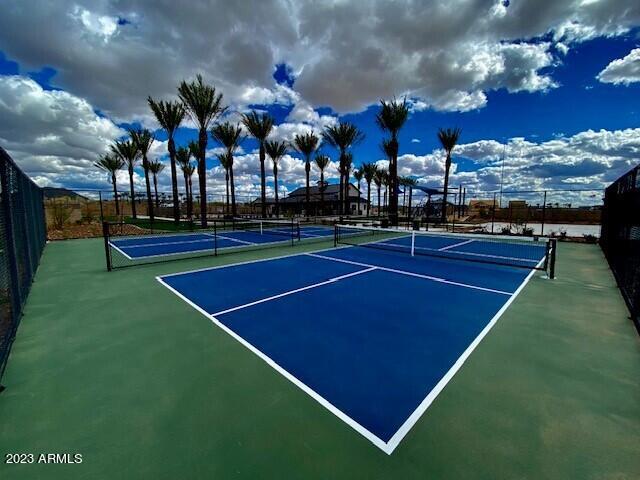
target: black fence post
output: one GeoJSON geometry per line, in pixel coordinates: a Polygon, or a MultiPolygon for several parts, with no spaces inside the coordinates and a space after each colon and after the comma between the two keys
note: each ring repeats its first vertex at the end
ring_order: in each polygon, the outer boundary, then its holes
{"type": "Polygon", "coordinates": [[[493,200],[492,214],[491,225],[491,232],[493,235],[494,231],[495,216],[496,206],[496,194],[494,191],[493,200]]]}
{"type": "Polygon", "coordinates": [[[543,199],[542,215],[541,224],[541,236],[545,235],[544,234],[545,218],[546,206],[547,192],[545,189],[543,199]]]}
{"type": "Polygon", "coordinates": [[[107,271],[112,271],[112,266],[110,250],[110,237],[109,226],[108,222],[103,222],[103,235],[105,250],[105,255],[106,261],[107,271]]]}
{"type": "Polygon", "coordinates": [[[556,239],[552,239],[550,240],[551,244],[551,249],[549,263],[549,274],[548,274],[550,279],[555,279],[555,269],[556,259],[557,241],[556,239]]]}

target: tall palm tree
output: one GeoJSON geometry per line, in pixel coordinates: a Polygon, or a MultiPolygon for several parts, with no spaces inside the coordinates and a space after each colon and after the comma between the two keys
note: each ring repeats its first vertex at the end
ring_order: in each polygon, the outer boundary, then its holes
{"type": "Polygon", "coordinates": [[[279,211],[278,180],[278,163],[283,156],[287,153],[287,144],[283,141],[266,141],[265,144],[266,153],[271,158],[273,163],[274,183],[274,189],[275,193],[274,197],[275,201],[275,209],[276,217],[279,217],[279,211]]]}
{"type": "Polygon", "coordinates": [[[326,189],[324,178],[324,172],[330,162],[330,158],[326,155],[320,154],[316,154],[315,159],[315,163],[320,172],[320,180],[319,184],[320,196],[320,214],[323,215],[324,213],[324,193],[326,189]]]}
{"type": "Polygon", "coordinates": [[[227,155],[229,178],[231,193],[232,216],[236,218],[237,214],[235,196],[235,190],[233,166],[233,154],[235,150],[244,139],[242,128],[239,124],[234,125],[229,122],[222,123],[216,124],[211,128],[211,134],[213,138],[227,149],[227,155]]]}
{"type": "MultiPolygon", "coordinates": [[[[190,178],[193,173],[193,166],[190,161],[192,154],[191,150],[186,147],[178,147],[176,154],[176,160],[183,174],[185,185],[185,189],[187,209],[187,218],[191,220],[193,211],[193,207],[192,196],[190,186],[190,178]],[[189,169],[191,173],[188,173],[189,169]]],[[[196,143],[196,149],[198,148],[196,143]]]]}
{"type": "Polygon", "coordinates": [[[302,134],[296,134],[294,140],[293,145],[296,150],[297,151],[304,156],[305,162],[306,184],[306,192],[305,196],[306,200],[306,216],[308,217],[310,213],[310,179],[311,157],[316,150],[320,139],[313,131],[302,134]]]}
{"type": "Polygon", "coordinates": [[[174,137],[176,132],[185,116],[185,111],[183,105],[178,102],[155,101],[149,96],[147,101],[158,122],[167,133],[168,139],[168,151],[170,159],[173,203],[174,221],[179,222],[180,216],[180,212],[178,192],[178,184],[176,166],[176,151],[174,137]]]}
{"type": "Polygon", "coordinates": [[[96,167],[106,172],[110,175],[110,182],[113,187],[116,210],[116,216],[120,215],[116,178],[117,171],[121,169],[124,165],[124,160],[120,156],[105,154],[100,157],[98,161],[94,163],[96,167]]]}
{"type": "Polygon", "coordinates": [[[443,192],[443,197],[441,217],[442,223],[446,222],[447,210],[447,201],[449,177],[451,162],[451,154],[459,139],[461,129],[456,127],[457,128],[449,128],[445,129],[441,128],[438,131],[438,138],[442,146],[446,153],[445,174],[443,192]]]}
{"type": "Polygon", "coordinates": [[[197,75],[195,80],[191,82],[182,81],[178,88],[178,95],[191,119],[197,126],[199,130],[198,144],[199,148],[197,159],[198,163],[198,175],[200,195],[200,207],[201,227],[207,227],[206,167],[206,149],[208,141],[207,131],[212,123],[228,109],[222,106],[223,93],[217,93],[215,87],[204,83],[202,75],[197,75]]]}
{"type": "Polygon", "coordinates": [[[139,158],[139,153],[136,145],[130,140],[124,140],[122,141],[117,141],[111,146],[112,152],[123,160],[127,166],[130,184],[130,191],[132,211],[132,218],[137,219],[135,199],[134,183],[133,179],[134,169],[139,158]]]}
{"type": "Polygon", "coordinates": [[[152,144],[155,139],[154,135],[147,129],[130,129],[129,132],[132,142],[136,145],[140,156],[142,160],[142,164],[145,176],[147,200],[147,208],[150,219],[152,222],[154,219],[153,202],[151,194],[151,185],[149,173],[149,164],[147,156],[152,144]]]}
{"type": "Polygon", "coordinates": [[[375,184],[377,188],[377,194],[378,216],[382,215],[381,214],[381,187],[384,182],[385,170],[376,167],[373,179],[375,184]]]}
{"type": "Polygon", "coordinates": [[[250,135],[257,139],[259,146],[259,151],[261,182],[261,194],[262,218],[266,217],[266,185],[265,162],[266,158],[265,143],[268,136],[273,128],[274,120],[271,116],[266,113],[259,116],[257,112],[253,111],[251,113],[243,115],[242,121],[250,135]]]}
{"type": "Polygon", "coordinates": [[[397,137],[400,130],[406,122],[409,113],[409,109],[405,98],[401,103],[395,99],[389,102],[381,100],[381,108],[376,117],[376,121],[379,127],[390,135],[389,144],[390,161],[389,168],[389,185],[391,192],[389,203],[389,216],[391,225],[397,225],[398,221],[398,189],[397,166],[397,161],[399,146],[397,137]]]}
{"type": "Polygon", "coordinates": [[[367,184],[367,216],[371,215],[370,214],[371,196],[371,184],[374,179],[376,172],[377,168],[376,164],[372,163],[366,163],[362,165],[362,169],[365,180],[367,184]]]}
{"type": "Polygon", "coordinates": [[[360,169],[355,169],[353,173],[353,176],[357,182],[358,188],[358,198],[357,205],[358,215],[360,215],[360,202],[361,204],[360,197],[361,181],[362,181],[364,174],[364,172],[362,168],[358,168],[360,169]]]}
{"type": "Polygon", "coordinates": [[[156,208],[159,208],[159,201],[157,185],[157,176],[165,169],[165,165],[157,159],[150,162],[149,165],[149,170],[153,176],[153,182],[154,186],[155,200],[156,208]]]}
{"type": "Polygon", "coordinates": [[[383,172],[382,183],[383,184],[385,188],[383,198],[383,207],[386,215],[388,216],[388,205],[389,181],[389,174],[388,170],[384,170],[383,172]]]}
{"type": "Polygon", "coordinates": [[[233,162],[233,158],[231,154],[227,151],[217,155],[218,160],[225,171],[225,187],[226,191],[225,202],[225,214],[229,215],[229,193],[230,195],[229,186],[229,179],[230,177],[229,172],[232,166],[233,162]]]}
{"type": "Polygon", "coordinates": [[[340,175],[340,214],[344,211],[343,201],[348,203],[348,192],[346,196],[343,191],[348,189],[348,178],[345,180],[345,163],[347,160],[347,153],[349,149],[360,142],[364,139],[364,134],[353,124],[345,122],[339,122],[338,124],[325,127],[322,135],[324,140],[330,145],[337,149],[340,153],[339,167],[340,175]]]}

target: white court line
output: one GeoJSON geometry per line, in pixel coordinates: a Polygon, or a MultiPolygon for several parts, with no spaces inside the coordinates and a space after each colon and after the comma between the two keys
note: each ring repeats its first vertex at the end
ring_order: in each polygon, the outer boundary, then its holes
{"type": "Polygon", "coordinates": [[[370,264],[321,255],[313,253],[308,253],[305,255],[309,256],[358,266],[367,267],[372,267],[382,271],[386,271],[390,272],[414,277],[451,285],[493,293],[510,296],[513,293],[505,291],[453,281],[442,278],[401,270],[370,264]]]}
{"type": "MultiPolygon", "coordinates": [[[[282,367],[267,355],[247,341],[224,324],[215,317],[209,314],[203,309],[166,283],[158,276],[156,280],[181,299],[206,317],[213,323],[265,362],[271,367],[337,417],[374,444],[377,447],[389,455],[394,451],[388,448],[388,444],[353,419],[296,377],[282,367]]],[[[242,263],[255,263],[254,261],[250,261],[242,263]]],[[[295,256],[299,254],[287,256],[295,256]]]]}
{"type": "Polygon", "coordinates": [[[178,241],[170,242],[166,242],[152,243],[132,245],[122,245],[122,248],[140,248],[167,245],[184,244],[202,242],[209,242],[213,241],[213,238],[203,238],[205,239],[191,240],[178,241]]]}
{"type": "MultiPolygon", "coordinates": [[[[268,356],[248,342],[213,316],[163,281],[163,277],[169,277],[248,264],[268,261],[304,255],[311,256],[324,257],[310,253],[296,253],[273,258],[244,261],[233,264],[211,267],[156,277],[156,280],[177,296],[202,314],[237,341],[255,354],[291,382],[344,422],[387,454],[391,455],[395,449],[440,393],[499,319],[533,276],[536,270],[532,270],[515,291],[475,339],[471,343],[458,359],[392,437],[387,443],[343,412],[296,377],[283,368],[268,356]]],[[[321,249],[316,252],[331,251],[336,249],[321,249]]],[[[337,249],[351,248],[346,246],[337,249]]],[[[326,257],[332,260],[337,259],[326,257]]],[[[538,264],[542,264],[542,259],[538,264]]]]}
{"type": "Polygon", "coordinates": [[[216,317],[235,311],[273,300],[279,298],[315,288],[325,285],[337,282],[346,278],[370,272],[377,269],[376,267],[372,267],[332,278],[327,280],[279,294],[268,297],[242,305],[234,307],[211,314],[211,316],[216,317]]]}
{"type": "MultiPolygon", "coordinates": [[[[473,341],[469,345],[456,361],[425,398],[386,444],[390,455],[436,398],[458,371],[476,348],[519,294],[534,275],[535,269],[531,271],[516,290],[473,341]]],[[[543,264],[541,259],[537,266],[543,264]]]]}
{"type": "Polygon", "coordinates": [[[224,235],[218,235],[218,237],[216,238],[224,239],[237,242],[239,243],[251,245],[257,245],[257,243],[236,239],[232,237],[222,236],[224,235]]]}
{"type": "Polygon", "coordinates": [[[110,241],[109,240],[109,245],[116,250],[121,254],[127,258],[127,259],[132,260],[132,258],[117,246],[110,241]]]}
{"type": "MultiPolygon", "coordinates": [[[[508,260],[526,262],[533,264],[538,264],[541,262],[539,260],[517,257],[513,257],[479,253],[459,251],[453,251],[453,253],[456,253],[463,258],[466,255],[503,260],[508,260]]],[[[370,244],[375,244],[393,247],[399,247],[409,249],[409,247],[401,244],[396,244],[384,242],[374,242],[367,242],[370,244]]],[[[435,252],[442,251],[441,249],[436,249],[428,247],[423,247],[415,246],[414,248],[417,250],[424,250],[431,251],[435,252]]]]}
{"type": "Polygon", "coordinates": [[[437,250],[442,251],[443,251],[473,242],[475,240],[470,240],[472,239],[464,241],[458,243],[443,247],[437,250]]]}

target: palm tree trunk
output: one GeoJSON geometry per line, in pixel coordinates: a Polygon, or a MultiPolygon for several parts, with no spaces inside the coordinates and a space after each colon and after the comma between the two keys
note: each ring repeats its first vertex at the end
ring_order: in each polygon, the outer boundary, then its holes
{"type": "Polygon", "coordinates": [[[115,203],[116,209],[116,216],[119,216],[120,214],[119,204],[117,188],[116,181],[116,177],[115,173],[116,172],[112,173],[112,182],[113,186],[115,203]]]}
{"type": "Polygon", "coordinates": [[[450,152],[447,152],[446,159],[446,166],[444,183],[443,192],[443,197],[441,213],[441,222],[446,224],[447,212],[447,199],[449,178],[449,174],[451,162],[450,152]]]}
{"type": "Polygon", "coordinates": [[[305,165],[306,177],[306,207],[305,211],[307,218],[309,217],[310,213],[310,185],[309,187],[310,179],[310,170],[311,166],[309,157],[308,159],[307,157],[305,165]]]}
{"type": "Polygon", "coordinates": [[[378,211],[378,217],[380,217],[381,213],[381,185],[377,185],[377,189],[378,211]]]}
{"type": "Polygon", "coordinates": [[[262,218],[266,218],[266,183],[265,164],[266,156],[264,144],[264,139],[260,140],[259,156],[260,162],[261,184],[261,207],[262,211],[261,214],[262,218]]]}
{"type": "Polygon", "coordinates": [[[149,216],[152,223],[154,219],[153,202],[151,194],[151,184],[149,176],[149,172],[147,159],[143,157],[143,167],[145,175],[146,188],[147,198],[147,207],[148,211],[147,213],[149,216]]]}
{"type": "Polygon", "coordinates": [[[157,174],[154,173],[153,176],[154,189],[155,197],[155,203],[157,210],[159,207],[159,200],[157,188],[157,174]]]}
{"type": "Polygon", "coordinates": [[[322,169],[320,179],[320,197],[321,195],[320,204],[320,215],[324,215],[324,172],[322,169]]]}
{"type": "Polygon", "coordinates": [[[234,173],[233,172],[233,162],[231,159],[231,163],[229,167],[229,173],[230,171],[229,177],[231,193],[231,201],[232,217],[235,218],[237,217],[236,205],[235,196],[234,173]]]}
{"type": "Polygon", "coordinates": [[[343,210],[343,175],[342,168],[340,165],[339,171],[340,169],[340,174],[339,193],[339,197],[338,214],[342,216],[343,210]]]}
{"type": "Polygon", "coordinates": [[[371,216],[370,215],[370,209],[371,201],[370,203],[371,195],[370,197],[371,182],[367,182],[367,190],[368,188],[367,195],[367,217],[371,216]]]}
{"type": "Polygon", "coordinates": [[[189,207],[189,216],[191,220],[193,217],[193,207],[194,209],[193,199],[192,176],[189,176],[188,181],[188,193],[187,195],[189,207]]]}
{"type": "Polygon", "coordinates": [[[351,213],[350,205],[349,200],[349,180],[348,167],[345,163],[344,180],[344,211],[346,215],[350,215],[351,213]]]}
{"type": "Polygon", "coordinates": [[[389,167],[389,184],[387,190],[390,188],[388,203],[389,208],[388,210],[391,226],[397,226],[398,222],[398,210],[397,165],[398,142],[394,135],[391,139],[392,151],[393,152],[389,167]]]}
{"type": "Polygon", "coordinates": [[[136,212],[135,197],[134,187],[133,176],[133,166],[132,164],[129,168],[130,190],[132,215],[133,219],[137,218],[136,212]]]}
{"type": "Polygon", "coordinates": [[[275,202],[275,210],[276,218],[279,218],[279,206],[278,187],[277,172],[277,168],[278,167],[274,166],[274,188],[275,192],[274,196],[275,202]]]}
{"type": "Polygon", "coordinates": [[[190,202],[189,185],[189,179],[186,173],[183,173],[184,180],[185,184],[185,192],[187,208],[187,217],[190,221],[191,217],[191,206],[190,202]]]}
{"type": "Polygon", "coordinates": [[[225,214],[229,216],[229,174],[228,170],[225,170],[225,185],[226,189],[225,204],[225,214]]]}
{"type": "Polygon", "coordinates": [[[412,196],[412,188],[410,185],[409,190],[409,194],[408,209],[407,214],[408,222],[412,221],[411,220],[411,214],[412,196]]]}
{"type": "Polygon", "coordinates": [[[207,136],[207,132],[205,129],[201,129],[199,133],[199,150],[200,158],[198,162],[199,187],[200,193],[200,206],[201,226],[206,229],[207,225],[207,207],[206,184],[206,156],[207,136]]]}
{"type": "Polygon", "coordinates": [[[357,215],[360,215],[360,202],[361,204],[360,198],[360,194],[361,182],[362,181],[358,180],[358,193],[357,210],[357,215]]]}
{"type": "Polygon", "coordinates": [[[180,212],[178,192],[178,185],[176,165],[176,154],[175,143],[172,136],[168,140],[168,149],[170,158],[171,174],[172,189],[173,205],[174,219],[175,223],[178,223],[180,218],[180,212]]]}

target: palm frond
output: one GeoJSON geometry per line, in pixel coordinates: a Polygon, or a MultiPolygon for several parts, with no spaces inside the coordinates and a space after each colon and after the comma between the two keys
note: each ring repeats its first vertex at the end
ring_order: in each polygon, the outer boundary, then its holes
{"type": "Polygon", "coordinates": [[[256,111],[252,111],[248,114],[243,114],[242,118],[242,122],[251,136],[255,138],[260,142],[264,142],[272,130],[274,123],[274,119],[266,113],[259,115],[256,111]]]}
{"type": "Polygon", "coordinates": [[[155,101],[149,96],[147,100],[150,107],[156,119],[163,129],[167,131],[169,137],[172,138],[175,132],[179,127],[186,113],[181,102],[161,101],[155,101]]]}
{"type": "Polygon", "coordinates": [[[409,108],[405,98],[402,102],[398,101],[395,98],[391,101],[381,100],[381,108],[376,117],[376,122],[381,129],[391,134],[392,138],[396,138],[399,131],[403,126],[408,118],[409,108]]]}
{"type": "Polygon", "coordinates": [[[438,131],[437,135],[440,142],[444,150],[449,153],[453,150],[459,139],[461,132],[461,128],[455,127],[457,128],[449,128],[445,129],[441,128],[438,131]]]}
{"type": "Polygon", "coordinates": [[[110,174],[113,174],[124,166],[124,160],[120,157],[116,155],[105,154],[100,157],[98,161],[94,162],[94,166],[110,174]]]}
{"type": "Polygon", "coordinates": [[[322,134],[323,139],[330,145],[343,152],[364,140],[364,134],[353,124],[346,122],[341,122],[335,125],[326,126],[322,134]]]}
{"type": "Polygon", "coordinates": [[[318,147],[319,142],[320,138],[312,131],[302,134],[296,134],[294,139],[293,146],[295,150],[304,156],[307,162],[309,162],[312,155],[318,147]]]}
{"type": "Polygon", "coordinates": [[[202,75],[198,74],[193,82],[182,81],[178,88],[178,95],[186,111],[200,130],[204,130],[208,129],[210,124],[228,109],[222,106],[223,93],[217,93],[215,87],[204,83],[202,75]]]}
{"type": "Polygon", "coordinates": [[[267,154],[272,160],[275,166],[281,158],[287,153],[287,143],[283,141],[277,141],[265,141],[265,149],[267,154]]]}
{"type": "Polygon", "coordinates": [[[322,172],[326,169],[330,162],[330,158],[326,155],[322,154],[316,154],[315,158],[314,159],[316,165],[318,169],[322,172]]]}
{"type": "Polygon", "coordinates": [[[215,124],[211,129],[210,132],[214,139],[225,147],[229,152],[233,152],[238,145],[244,140],[242,127],[238,124],[234,125],[229,122],[215,124]]]}

